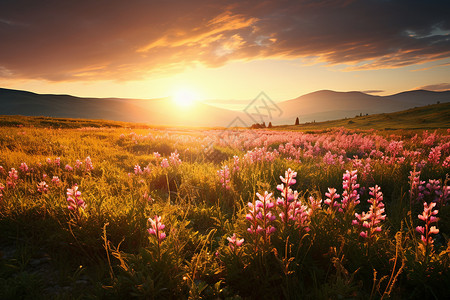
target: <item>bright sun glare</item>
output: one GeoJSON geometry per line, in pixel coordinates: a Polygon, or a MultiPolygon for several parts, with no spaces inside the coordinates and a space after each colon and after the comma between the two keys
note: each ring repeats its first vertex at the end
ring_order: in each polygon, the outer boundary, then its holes
{"type": "Polygon", "coordinates": [[[187,107],[191,106],[194,102],[198,100],[198,96],[193,92],[189,90],[185,89],[181,89],[177,91],[173,94],[172,98],[176,105],[182,107],[187,107]]]}

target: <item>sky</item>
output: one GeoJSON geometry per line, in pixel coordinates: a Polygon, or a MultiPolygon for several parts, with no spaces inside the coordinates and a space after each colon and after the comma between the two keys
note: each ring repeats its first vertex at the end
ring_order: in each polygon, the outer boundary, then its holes
{"type": "Polygon", "coordinates": [[[113,0],[79,1],[0,0],[0,87],[25,90],[41,93],[68,94],[85,97],[155,98],[170,97],[181,91],[197,99],[231,108],[255,98],[262,90],[274,101],[288,100],[317,90],[362,91],[376,95],[386,95],[413,89],[450,90],[450,0],[375,0],[225,1],[169,0],[149,1],[139,0],[119,1],[113,0]]]}

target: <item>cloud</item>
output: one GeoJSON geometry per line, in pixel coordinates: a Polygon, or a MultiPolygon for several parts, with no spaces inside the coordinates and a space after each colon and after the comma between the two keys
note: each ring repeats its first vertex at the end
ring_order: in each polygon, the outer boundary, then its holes
{"type": "Polygon", "coordinates": [[[450,83],[438,83],[440,84],[435,84],[427,85],[416,88],[416,89],[421,90],[439,91],[445,91],[450,90],[450,83]]]}
{"type": "Polygon", "coordinates": [[[136,1],[100,0],[94,1],[18,0],[0,2],[0,77],[44,79],[54,81],[77,80],[131,80],[178,72],[191,65],[202,64],[212,67],[218,67],[232,60],[246,60],[270,58],[313,58],[317,62],[348,65],[347,70],[359,70],[402,67],[450,57],[450,1],[394,0],[390,1],[372,0],[359,1],[345,0],[257,1],[186,1],[182,0],[164,1],[136,1]]]}

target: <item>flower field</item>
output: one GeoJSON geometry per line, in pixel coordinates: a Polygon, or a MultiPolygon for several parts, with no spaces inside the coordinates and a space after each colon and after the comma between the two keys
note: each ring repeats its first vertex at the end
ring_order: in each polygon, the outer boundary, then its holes
{"type": "Polygon", "coordinates": [[[256,130],[225,130],[98,128],[88,127],[64,129],[13,126],[0,128],[0,299],[40,298],[81,299],[126,299],[131,298],[158,299],[444,299],[449,297],[450,268],[450,182],[450,130],[366,131],[335,129],[307,132],[256,130]]]}

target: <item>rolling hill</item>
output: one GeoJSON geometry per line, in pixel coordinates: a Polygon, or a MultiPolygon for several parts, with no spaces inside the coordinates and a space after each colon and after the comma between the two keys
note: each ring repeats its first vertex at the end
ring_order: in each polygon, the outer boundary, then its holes
{"type": "Polygon", "coordinates": [[[0,115],[10,115],[41,116],[63,118],[98,119],[128,122],[137,122],[158,125],[181,126],[228,126],[232,120],[238,117],[244,117],[243,113],[218,108],[201,103],[196,103],[192,106],[187,108],[176,107],[171,100],[166,98],[145,100],[141,99],[97,98],[83,98],[66,95],[55,95],[39,94],[23,91],[4,89],[0,89],[0,115]]]}
{"type": "Polygon", "coordinates": [[[450,91],[438,92],[419,90],[404,92],[388,96],[378,96],[370,95],[360,92],[339,92],[324,90],[304,95],[294,99],[278,103],[278,107],[283,111],[283,115],[273,124],[292,124],[298,116],[301,122],[311,122],[315,120],[317,122],[349,118],[359,115],[386,113],[394,112],[431,104],[450,102],[450,91]]]}
{"type": "Polygon", "coordinates": [[[397,112],[389,113],[376,114],[365,116],[359,116],[351,118],[319,122],[308,122],[297,125],[282,125],[273,127],[274,130],[297,130],[301,131],[308,130],[323,130],[332,128],[341,127],[352,129],[360,129],[364,130],[369,129],[385,130],[398,129],[446,129],[450,128],[450,102],[427,105],[397,112]]]}
{"type": "MultiPolygon", "coordinates": [[[[198,102],[190,107],[184,108],[175,106],[169,98],[143,100],[141,99],[102,98],[83,98],[66,95],[38,94],[30,92],[0,88],[0,115],[46,116],[46,117],[92,119],[98,119],[149,124],[167,126],[228,126],[236,120],[242,120],[233,125],[242,126],[250,126],[253,122],[245,113],[229,110],[198,102]]],[[[266,125],[270,121],[273,125],[294,124],[296,116],[300,118],[300,123],[343,119],[361,115],[394,112],[431,104],[450,102],[450,91],[436,92],[421,90],[410,91],[388,96],[374,96],[359,92],[339,92],[324,90],[304,95],[294,99],[277,103],[277,105],[282,112],[282,116],[266,120],[266,125]]]]}

